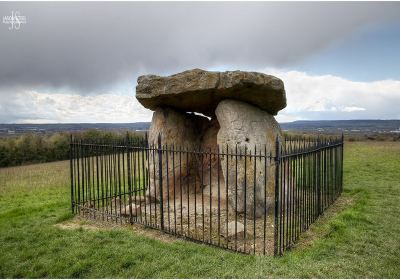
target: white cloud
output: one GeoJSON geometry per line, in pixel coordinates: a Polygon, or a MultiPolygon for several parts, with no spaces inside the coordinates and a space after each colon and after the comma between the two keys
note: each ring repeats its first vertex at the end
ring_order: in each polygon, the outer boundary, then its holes
{"type": "Polygon", "coordinates": [[[85,96],[74,94],[65,94],[43,93],[36,91],[26,91],[15,94],[13,99],[7,101],[7,108],[13,108],[12,119],[8,119],[10,112],[0,112],[0,122],[35,123],[66,123],[89,122],[129,122],[150,121],[152,112],[141,106],[135,98],[133,93],[130,95],[122,95],[113,93],[85,96]]]}
{"type": "Polygon", "coordinates": [[[345,107],[341,110],[344,112],[351,112],[360,111],[364,111],[367,109],[363,108],[354,106],[349,106],[351,107],[345,107]]]}
{"type": "MultiPolygon", "coordinates": [[[[285,84],[288,106],[278,114],[277,119],[282,122],[310,119],[400,119],[400,111],[398,107],[400,103],[400,81],[388,80],[369,82],[355,82],[331,75],[313,76],[303,72],[293,71],[285,71],[273,69],[265,69],[260,72],[272,74],[282,79],[285,84]]],[[[73,92],[45,92],[38,90],[20,90],[13,94],[0,95],[0,103],[2,107],[0,111],[0,122],[40,122],[44,123],[53,122],[128,122],[151,121],[152,112],[146,109],[135,99],[133,84],[122,84],[113,91],[101,93],[97,95],[80,95],[73,92]]]]}
{"type": "Polygon", "coordinates": [[[398,107],[400,103],[400,81],[392,80],[386,80],[367,82],[356,82],[339,77],[330,75],[314,76],[304,72],[294,71],[285,71],[273,69],[263,69],[262,72],[274,75],[284,80],[287,97],[287,107],[279,113],[277,119],[280,121],[299,119],[400,119],[400,111],[398,107]]]}

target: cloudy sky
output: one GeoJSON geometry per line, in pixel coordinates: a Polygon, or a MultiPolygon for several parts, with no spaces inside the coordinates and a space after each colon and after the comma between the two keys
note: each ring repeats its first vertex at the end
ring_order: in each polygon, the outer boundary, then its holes
{"type": "Polygon", "coordinates": [[[284,81],[289,105],[277,115],[280,122],[304,119],[400,119],[400,2],[308,2],[202,2],[121,2],[117,3],[105,2],[0,2],[0,123],[97,122],[131,122],[151,120],[151,111],[143,108],[134,98],[137,76],[150,73],[166,75],[192,68],[212,70],[243,70],[258,71],[275,75],[284,81]],[[2,21],[13,12],[18,12],[27,18],[18,31],[2,21]]]}

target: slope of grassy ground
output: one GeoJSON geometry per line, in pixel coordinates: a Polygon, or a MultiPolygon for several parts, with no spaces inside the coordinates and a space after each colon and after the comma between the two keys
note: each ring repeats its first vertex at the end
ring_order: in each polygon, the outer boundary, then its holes
{"type": "Polygon", "coordinates": [[[281,277],[400,278],[400,143],[387,142],[383,143],[374,142],[362,143],[346,143],[345,151],[344,192],[337,208],[336,214],[326,213],[304,236],[295,249],[278,258],[263,256],[248,256],[181,240],[163,241],[150,238],[128,228],[111,227],[99,228],[81,227],[69,229],[62,228],[56,225],[72,218],[70,211],[68,162],[60,162],[11,168],[0,169],[0,278],[12,277],[93,278],[171,277],[175,278],[188,277],[206,278],[213,277],[281,277]]]}

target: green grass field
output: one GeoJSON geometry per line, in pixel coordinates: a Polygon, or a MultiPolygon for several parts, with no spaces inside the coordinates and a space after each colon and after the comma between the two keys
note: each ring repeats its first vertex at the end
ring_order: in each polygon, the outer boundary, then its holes
{"type": "Polygon", "coordinates": [[[281,257],[250,256],[176,239],[155,239],[126,227],[88,227],[83,225],[73,228],[63,228],[58,225],[71,219],[68,162],[60,162],[0,169],[0,278],[18,277],[45,278],[123,278],[160,278],[192,278],[231,277],[256,278],[260,277],[301,278],[400,278],[400,142],[352,142],[345,145],[344,193],[335,205],[305,233],[296,248],[281,257]]]}

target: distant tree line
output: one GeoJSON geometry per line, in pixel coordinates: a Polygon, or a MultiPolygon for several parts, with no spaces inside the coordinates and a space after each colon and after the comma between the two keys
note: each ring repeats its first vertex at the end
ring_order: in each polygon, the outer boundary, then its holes
{"type": "MultiPolygon", "coordinates": [[[[62,132],[49,135],[31,134],[26,134],[18,136],[0,138],[0,167],[14,166],[27,164],[49,162],[69,159],[69,147],[71,134],[66,132],[62,132]]],[[[79,133],[73,133],[73,137],[87,141],[96,142],[103,141],[110,142],[125,141],[127,136],[127,132],[116,132],[93,130],[89,130],[79,133]]],[[[144,137],[144,133],[128,132],[129,138],[132,142],[144,137]]]]}
{"type": "MultiPolygon", "coordinates": [[[[66,132],[50,134],[26,134],[18,136],[8,137],[0,137],[0,167],[14,166],[27,164],[48,162],[69,159],[69,146],[71,133],[66,132]]],[[[125,141],[128,135],[131,142],[139,141],[144,138],[144,132],[128,132],[103,131],[91,129],[84,132],[75,132],[71,135],[78,139],[90,142],[112,142],[125,141]]],[[[360,134],[358,135],[345,135],[345,141],[400,141],[400,134],[388,134],[364,135],[360,134]]],[[[284,135],[302,135],[304,136],[316,134],[308,133],[285,132],[284,135]]]]}

